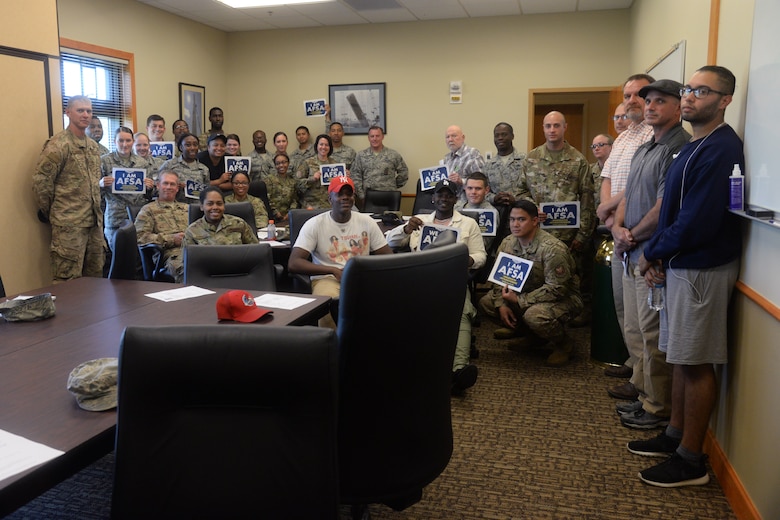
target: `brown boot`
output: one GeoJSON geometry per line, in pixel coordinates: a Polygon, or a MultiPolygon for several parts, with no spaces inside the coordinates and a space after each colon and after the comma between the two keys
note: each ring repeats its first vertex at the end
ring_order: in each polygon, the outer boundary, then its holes
{"type": "Polygon", "coordinates": [[[515,352],[520,352],[535,348],[542,347],[546,345],[548,341],[534,334],[521,337],[516,337],[507,341],[506,344],[508,349],[515,352]]]}
{"type": "Polygon", "coordinates": [[[569,362],[571,353],[574,347],[574,343],[570,338],[566,338],[561,342],[556,344],[553,351],[546,360],[547,366],[558,367],[563,366],[569,362]]]}

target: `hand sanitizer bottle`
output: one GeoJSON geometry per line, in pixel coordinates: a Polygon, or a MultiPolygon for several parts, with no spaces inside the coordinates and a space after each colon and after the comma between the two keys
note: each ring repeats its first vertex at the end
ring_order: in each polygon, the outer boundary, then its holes
{"type": "Polygon", "coordinates": [[[729,177],[730,185],[730,192],[729,209],[731,210],[744,211],[744,181],[739,164],[734,164],[731,176],[729,177]]]}

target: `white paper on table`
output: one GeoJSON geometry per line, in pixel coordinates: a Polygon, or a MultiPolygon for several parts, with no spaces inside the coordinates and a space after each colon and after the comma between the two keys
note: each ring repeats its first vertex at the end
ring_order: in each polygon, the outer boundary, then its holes
{"type": "Polygon", "coordinates": [[[292,310],[312,302],[316,299],[302,297],[292,296],[276,293],[268,293],[254,299],[256,305],[263,307],[277,308],[279,309],[292,310]]]}
{"type": "Polygon", "coordinates": [[[160,301],[169,302],[192,298],[215,293],[215,291],[194,286],[188,286],[180,288],[145,294],[145,296],[160,300],[160,301]]]}
{"type": "Polygon", "coordinates": [[[63,454],[64,452],[30,440],[0,429],[0,481],[55,458],[63,454]]]}

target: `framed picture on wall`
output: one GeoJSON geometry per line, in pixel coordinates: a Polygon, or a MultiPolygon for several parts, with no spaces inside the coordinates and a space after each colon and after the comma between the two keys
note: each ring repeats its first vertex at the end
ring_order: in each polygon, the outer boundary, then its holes
{"type": "Polygon", "coordinates": [[[337,121],[343,124],[345,134],[356,135],[367,134],[370,126],[381,126],[387,134],[385,95],[386,83],[365,83],[363,84],[351,84],[329,85],[329,102],[331,109],[330,117],[332,121],[337,121]]]}
{"type": "Polygon", "coordinates": [[[205,87],[179,82],[179,97],[180,109],[179,118],[187,122],[190,132],[196,136],[200,136],[204,131],[205,109],[205,87]]]}

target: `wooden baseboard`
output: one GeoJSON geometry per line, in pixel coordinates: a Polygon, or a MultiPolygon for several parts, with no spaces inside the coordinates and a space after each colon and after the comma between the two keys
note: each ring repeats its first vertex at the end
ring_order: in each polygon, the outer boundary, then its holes
{"type": "Polygon", "coordinates": [[[704,452],[708,454],[711,467],[718,480],[725,495],[736,516],[740,520],[761,520],[761,516],[749,496],[735,471],[711,430],[708,430],[703,446],[704,452]]]}

